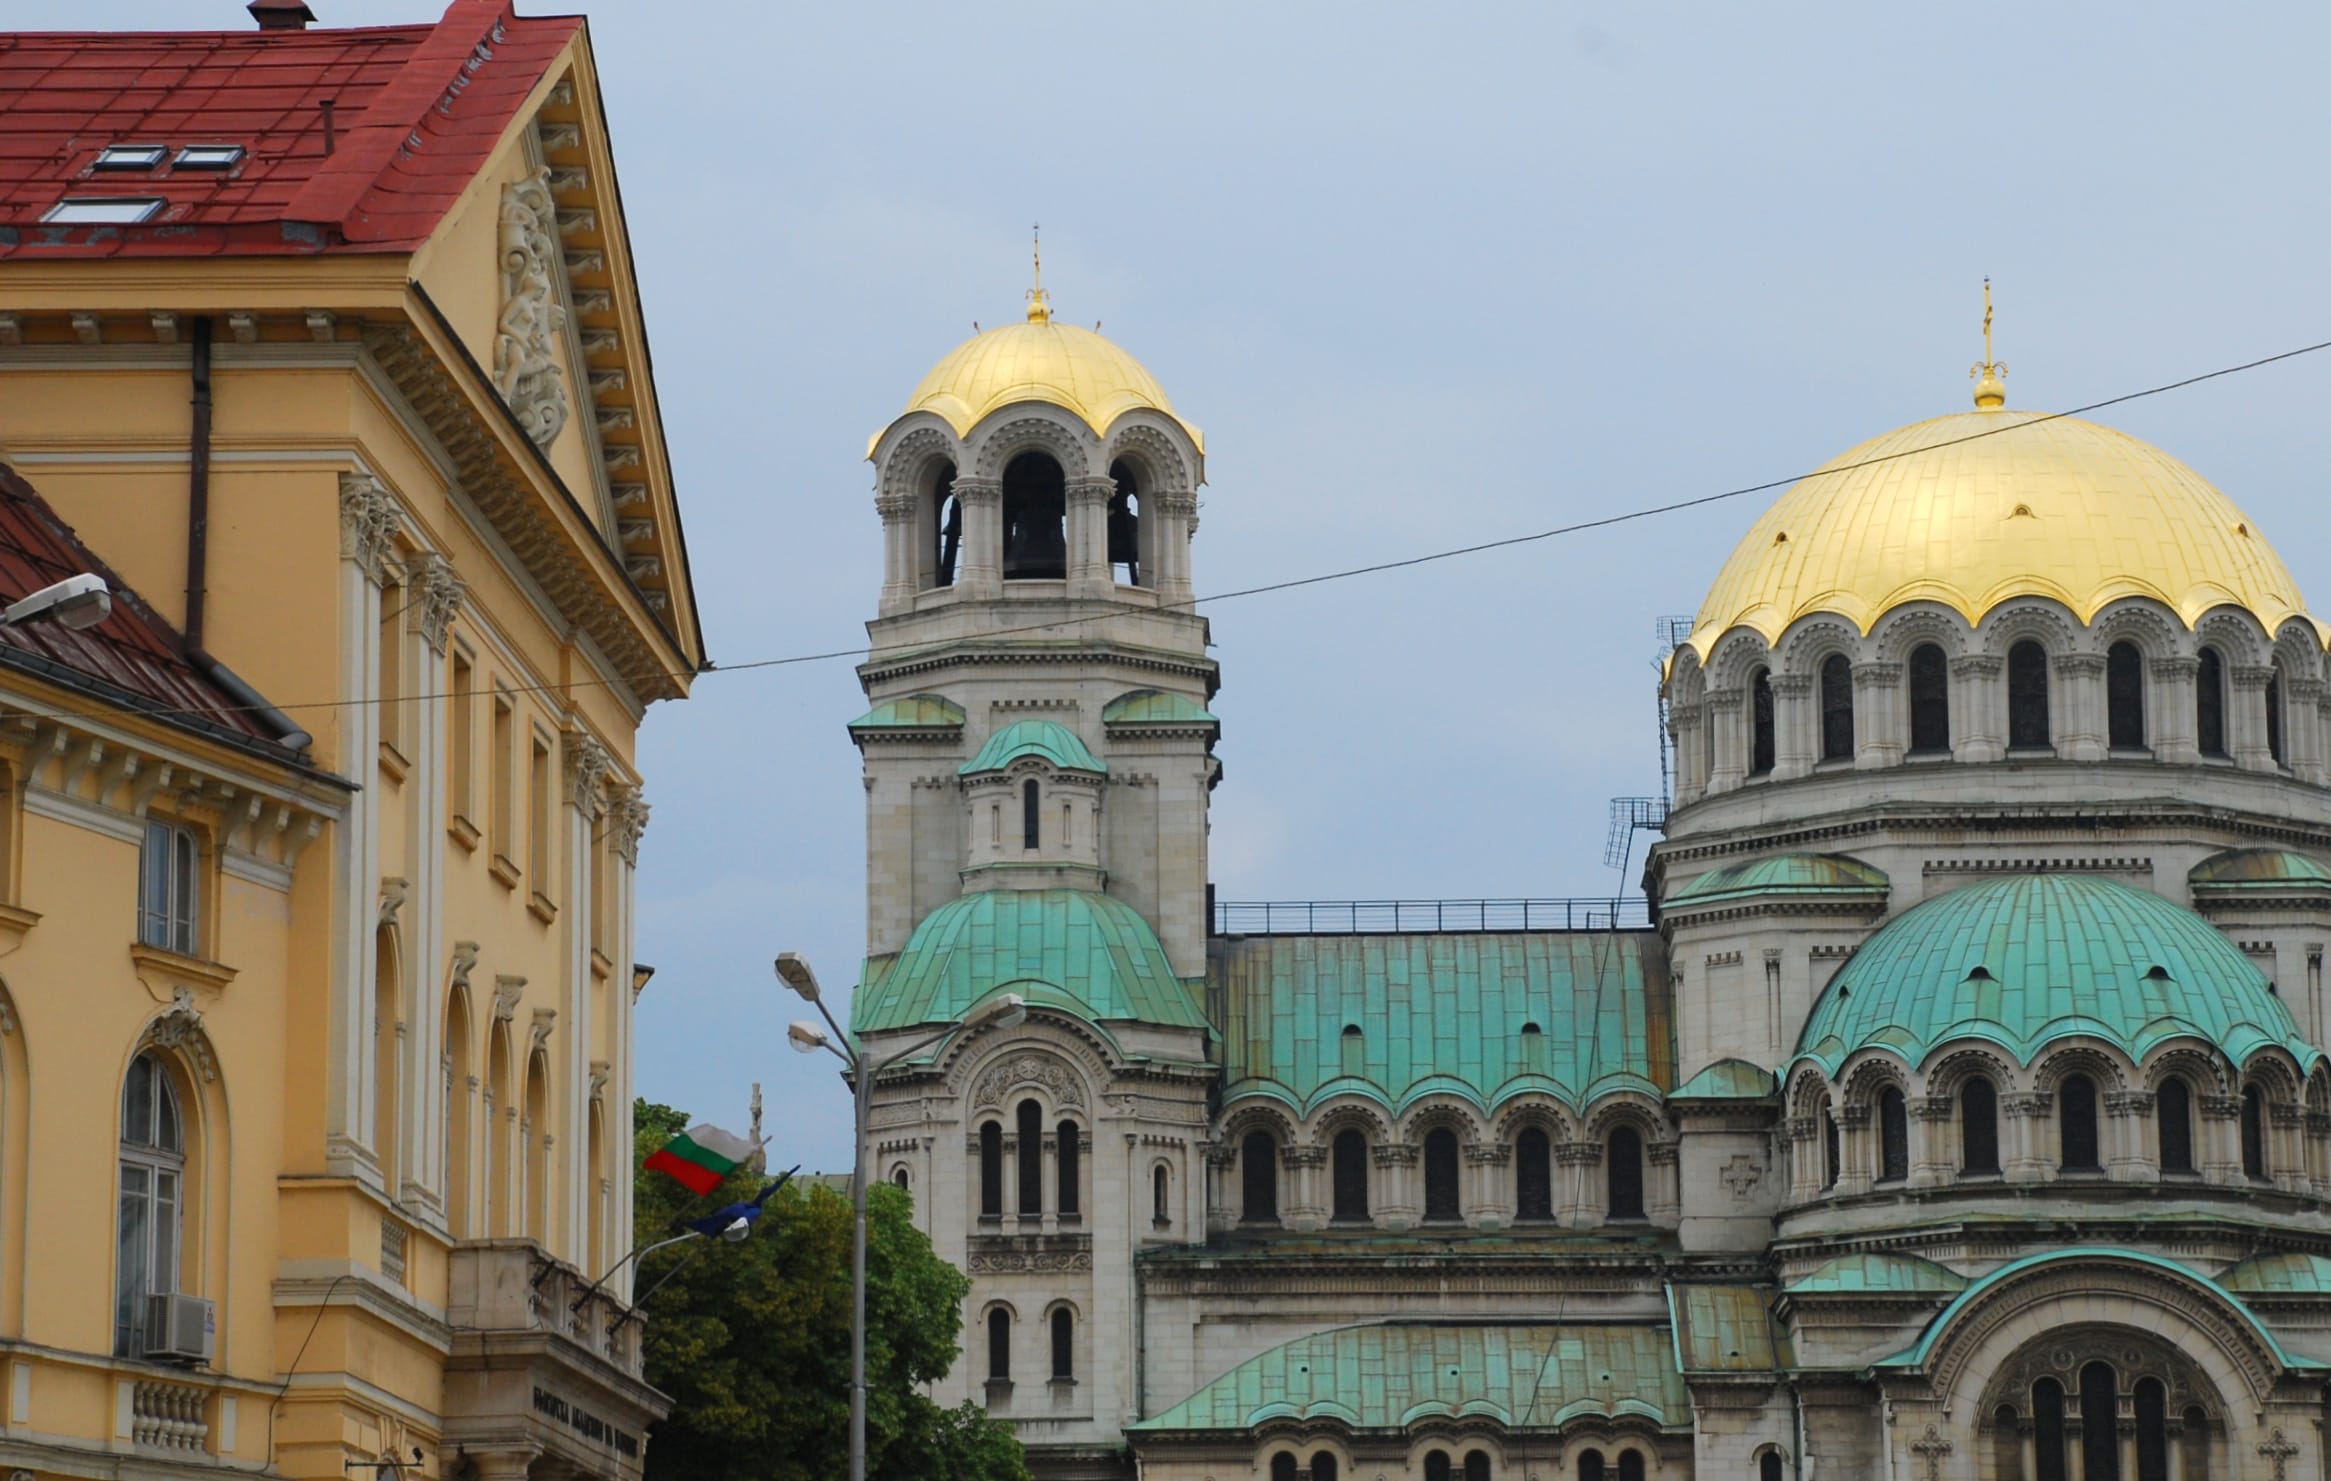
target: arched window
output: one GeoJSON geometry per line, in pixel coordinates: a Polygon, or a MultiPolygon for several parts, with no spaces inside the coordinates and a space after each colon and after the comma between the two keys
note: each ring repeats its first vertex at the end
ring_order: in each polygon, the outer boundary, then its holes
{"type": "Polygon", "coordinates": [[[141,1054],[132,1060],[125,1080],[119,1155],[119,1191],[114,1354],[143,1358],[152,1339],[160,1336],[149,1324],[149,1297],[176,1293],[180,1288],[180,1258],[186,1165],[184,1127],[177,1091],[166,1068],[152,1054],[141,1054]]]}
{"type": "Polygon", "coordinates": [[[1646,1466],[1643,1453],[1638,1450],[1630,1449],[1619,1453],[1617,1467],[1618,1481],[1645,1481],[1646,1466]]]}
{"type": "Polygon", "coordinates": [[[1271,1481],[1297,1481],[1299,1466],[1298,1458],[1292,1453],[1283,1451],[1273,1456],[1270,1468],[1271,1481]]]}
{"type": "Polygon", "coordinates": [[[1074,1374],[1073,1353],[1074,1322],[1072,1314],[1066,1307],[1054,1309],[1050,1318],[1051,1362],[1051,1377],[1054,1382],[1073,1381],[1074,1374]]]}
{"type": "Polygon", "coordinates": [[[1630,1125],[1620,1125],[1611,1131],[1606,1150],[1606,1172],[1608,1217],[1613,1221],[1642,1220],[1645,1216],[1643,1177],[1643,1148],[1640,1134],[1630,1125]]]}
{"type": "Polygon", "coordinates": [[[1490,1455],[1486,1451],[1477,1449],[1467,1453],[1464,1464],[1464,1481],[1491,1481],[1492,1472],[1490,1455]]]}
{"type": "Polygon", "coordinates": [[[1278,1221],[1276,1202],[1277,1180],[1277,1144],[1269,1133],[1258,1130],[1247,1134],[1242,1143],[1240,1154],[1242,1181],[1242,1222],[1272,1225],[1278,1221]]]}
{"type": "Polygon", "coordinates": [[[1340,1066],[1343,1075],[1362,1076],[1366,1075],[1365,1050],[1365,1038],[1362,1030],[1356,1025],[1346,1025],[1339,1036],[1340,1066]]]}
{"type": "Polygon", "coordinates": [[[1537,1022],[1527,1022],[1522,1026],[1520,1037],[1523,1069],[1543,1073],[1547,1065],[1544,1032],[1537,1022]]]}
{"type": "Polygon", "coordinates": [[[1317,1451],[1311,1459],[1310,1473],[1311,1481],[1339,1481],[1339,1464],[1336,1456],[1327,1451],[1317,1451]]]}
{"type": "Polygon", "coordinates": [[[1160,1165],[1153,1169],[1152,1180],[1153,1223],[1161,1228],[1170,1224],[1169,1201],[1169,1175],[1166,1166],[1160,1165]]]}
{"type": "Polygon", "coordinates": [[[1065,515],[1065,478],[1060,465],[1044,453],[1028,452],[1014,457],[1006,466],[1002,487],[1003,547],[1003,580],[1064,579],[1066,574],[1065,515]]]}
{"type": "Polygon", "coordinates": [[[1425,1187],[1425,1220],[1436,1222],[1453,1222],[1462,1218],[1458,1156],[1458,1142],[1455,1132],[1446,1127],[1436,1127],[1426,1134],[1423,1152],[1425,1187]]]}
{"type": "Polygon", "coordinates": [[[1855,747],[1851,662],[1842,654],[1832,654],[1823,661],[1819,673],[1821,716],[1821,760],[1848,760],[1853,758],[1855,747]]]}
{"type": "Polygon", "coordinates": [[[529,1057],[524,1112],[521,1123],[525,1234],[540,1243],[548,1239],[552,1175],[550,1148],[546,1143],[552,1134],[548,1055],[538,1051],[529,1057]]]}
{"type": "Polygon", "coordinates": [[[1751,736],[1749,776],[1762,776],[1770,773],[1775,763],[1775,718],[1774,699],[1768,670],[1758,668],[1752,679],[1750,712],[1751,736]]]}
{"type": "Polygon", "coordinates": [[[1909,1158],[1906,1102],[1902,1092],[1892,1085],[1881,1090],[1878,1100],[1878,1116],[1880,1131],[1880,1165],[1877,1181],[1884,1183],[1900,1182],[1907,1179],[1909,1158]]]}
{"type": "Polygon", "coordinates": [[[1368,1186],[1369,1151],[1364,1133],[1354,1128],[1347,1128],[1336,1134],[1332,1144],[1332,1218],[1340,1222],[1365,1222],[1369,1219],[1368,1186]]]}
{"type": "Polygon", "coordinates": [[[471,1172],[475,1070],[467,991],[456,985],[448,995],[445,1032],[445,1154],[448,1230],[457,1238],[472,1238],[483,1232],[473,1226],[471,1215],[471,1172]]]}
{"type": "Polygon", "coordinates": [[[1553,1216],[1551,1192],[1551,1146],[1549,1137],[1542,1129],[1534,1126],[1525,1128],[1517,1139],[1515,1159],[1516,1199],[1516,1217],[1520,1220],[1550,1220],[1553,1216]]]}
{"type": "Polygon", "coordinates": [[[490,1237],[507,1237],[518,1232],[517,1222],[512,1215],[512,1185],[513,1155],[510,1143],[514,1104],[510,1082],[511,1052],[506,1022],[498,1018],[491,1020],[487,1049],[487,1083],[482,1109],[484,1118],[483,1153],[483,1201],[479,1232],[490,1237]]]}
{"type": "Polygon", "coordinates": [[[907,1167],[902,1164],[893,1170],[892,1179],[893,1185],[902,1192],[911,1191],[911,1176],[907,1167]]]}
{"type": "Polygon", "coordinates": [[[2096,1094],[2094,1082],[2084,1075],[2075,1074],[2065,1077],[2058,1094],[2061,1169],[2066,1172],[2092,1172],[2100,1170],[2096,1094]]]}
{"type": "Polygon", "coordinates": [[[2041,1378],[2033,1386],[2033,1426],[2036,1481],[2067,1481],[2067,1461],[2065,1437],[2064,1394],[2061,1385],[2054,1378],[2041,1378]]]}
{"type": "Polygon", "coordinates": [[[1056,1126],[1057,1168],[1057,1213],[1063,1217],[1078,1217],[1081,1212],[1080,1194],[1081,1178],[1081,1136],[1076,1123],[1063,1120],[1056,1126]]]}
{"type": "Polygon", "coordinates": [[[1777,1451],[1767,1450],[1759,1459],[1759,1481],[1784,1481],[1784,1463],[1781,1456],[1777,1451]]]}
{"type": "Polygon", "coordinates": [[[2240,1123],[2241,1154],[2244,1176],[2262,1182],[2268,1175],[2266,1162],[2264,1096],[2258,1085],[2244,1087],[2241,1098],[2240,1123]]]}
{"type": "Polygon", "coordinates": [[[1122,567],[1124,584],[1142,586],[1140,566],[1140,528],[1142,508],[1142,494],[1132,467],[1124,460],[1111,464],[1110,475],[1115,487],[1107,507],[1106,528],[1106,556],[1112,568],[1122,567]]]}
{"type": "Polygon", "coordinates": [[[2117,1385],[2114,1370],[2103,1362],[2091,1362],[2080,1370],[2078,1381],[2082,1435],[2083,1481],[2120,1481],[2120,1447],[2117,1423],[2117,1385]]]}
{"type": "Polygon", "coordinates": [[[955,470],[952,464],[944,465],[935,485],[932,498],[933,522],[931,528],[934,539],[932,587],[948,587],[954,583],[963,531],[963,512],[961,502],[954,492],[955,470]]]}
{"type": "Polygon", "coordinates": [[[2024,1481],[2023,1440],[2025,1428],[2013,1403],[2003,1403],[1995,1409],[1992,1418],[1993,1475],[2005,1481],[2024,1481]]]}
{"type": "Polygon", "coordinates": [[[400,1155],[401,1026],[398,957],[394,932],[385,925],[376,931],[373,1006],[373,1050],[375,1085],[373,1146],[385,1193],[393,1199],[403,1196],[399,1182],[400,1155]]]}
{"type": "Polygon", "coordinates": [[[2136,1427],[2136,1461],[2137,1481],[2168,1481],[2169,1475],[2165,1388],[2159,1379],[2145,1378],[2137,1383],[2133,1396],[2136,1427]]]}
{"type": "Polygon", "coordinates": [[[980,1161],[981,1214],[985,1217],[1000,1217],[1003,1211],[1003,1132],[999,1123],[991,1119],[982,1124],[979,1131],[980,1161]]]}
{"type": "Polygon", "coordinates": [[[2279,673],[2274,673],[2268,680],[2265,692],[2267,743],[2270,757],[2278,766],[2285,763],[2283,735],[2283,704],[2279,673]]]}
{"type": "Polygon", "coordinates": [[[987,1378],[989,1382],[1010,1382],[1011,1316],[1005,1308],[997,1307],[990,1311],[987,1318],[988,1356],[988,1369],[987,1378]]]}
{"type": "Polygon", "coordinates": [[[1035,1100],[1029,1099],[1021,1102],[1017,1109],[1017,1211],[1023,1217],[1040,1215],[1043,1165],[1042,1152],[1042,1109],[1035,1100]]]}
{"type": "Polygon", "coordinates": [[[1040,824],[1041,800],[1039,783],[1035,778],[1030,778],[1024,781],[1022,788],[1023,834],[1023,850],[1034,850],[1040,848],[1040,824]]]}
{"type": "Polygon", "coordinates": [[[2122,641],[2111,644],[2107,656],[2108,745],[2116,749],[2142,749],[2146,744],[2143,683],[2143,654],[2133,642],[2122,641]]]}
{"type": "Polygon", "coordinates": [[[2183,1481],[2211,1481],[2211,1439],[2209,1418],[2200,1406],[2189,1406],[2183,1413],[2182,1437],[2184,1456],[2183,1481]]]}
{"type": "Polygon", "coordinates": [[[2216,648],[2205,646],[2200,650],[2196,681],[2196,733],[2198,749],[2203,756],[2223,759],[2228,755],[2226,728],[2226,695],[2224,661],[2216,648]]]}
{"type": "Polygon", "coordinates": [[[1436,1450],[1428,1453],[1425,1459],[1424,1470],[1426,1481],[1452,1481],[1452,1461],[1448,1452],[1436,1450]]]}
{"type": "Polygon", "coordinates": [[[2193,1154],[2191,1122],[2191,1091],[2183,1079],[2174,1077],[2164,1081],[2157,1092],[2156,1105],[2161,1171],[2167,1174],[2191,1174],[2196,1171],[2193,1154]]]}
{"type": "Polygon", "coordinates": [[[1821,1128],[1823,1144],[1822,1187],[1824,1191],[1836,1188],[1841,1172],[1841,1160],[1839,1128],[1831,1108],[1825,1103],[1821,1113],[1821,1128]]]}
{"type": "Polygon", "coordinates": [[[1996,1089],[1988,1079],[1974,1075],[1962,1083],[1959,1092],[1961,1120],[1961,1172],[1966,1175],[1993,1175],[1999,1172],[1996,1089]]]}
{"type": "Polygon", "coordinates": [[[2011,749],[2038,749],[2050,747],[2049,684],[2046,652],[2040,643],[2026,639],[2013,645],[2008,655],[2007,672],[2009,711],[2009,745],[2011,749]]]}
{"type": "Polygon", "coordinates": [[[1914,646],[1908,659],[1910,754],[1947,754],[1951,749],[1947,660],[1941,646],[1931,643],[1914,646]]]}
{"type": "Polygon", "coordinates": [[[1599,1450],[1588,1449],[1581,1452],[1577,1465],[1577,1481],[1606,1481],[1607,1476],[1605,1458],[1599,1450]]]}

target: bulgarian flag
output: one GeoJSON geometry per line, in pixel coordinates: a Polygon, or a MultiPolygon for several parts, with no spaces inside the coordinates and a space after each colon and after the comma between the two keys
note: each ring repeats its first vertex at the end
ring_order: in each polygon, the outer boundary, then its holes
{"type": "Polygon", "coordinates": [[[698,1196],[709,1193],[756,1150],[753,1143],[710,1124],[701,1123],[674,1137],[647,1159],[644,1167],[668,1174],[698,1196]]]}

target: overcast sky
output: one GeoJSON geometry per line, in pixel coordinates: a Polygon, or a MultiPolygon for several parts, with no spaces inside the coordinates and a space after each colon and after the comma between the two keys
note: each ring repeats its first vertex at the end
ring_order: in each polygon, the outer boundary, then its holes
{"type": "MultiPolygon", "coordinates": [[[[1528,531],[1798,473],[1891,426],[1968,407],[1984,275],[1994,278],[2010,406],[2065,408],[2327,338],[2325,7],[2069,6],[886,6],[612,0],[589,11],[710,653],[723,664],[859,644],[880,584],[880,538],[863,451],[931,363],[972,331],[1021,311],[1031,222],[1041,221],[1055,313],[1103,331],[1142,359],[1208,439],[1210,477],[1192,567],[1206,593],[1528,531]]],[[[1659,791],[1652,629],[1660,613],[1690,614],[1763,496],[1502,553],[1214,606],[1226,781],[1215,795],[1213,873],[1222,899],[1610,895],[1621,882],[1601,861],[1608,798],[1659,791]]],[[[638,954],[659,969],[638,1017],[642,1093],[742,1130],[749,1083],[766,1082],[775,1162],[847,1166],[848,1097],[828,1071],[781,1046],[798,1006],[770,978],[778,949],[806,951],[837,996],[855,979],[863,932],[862,785],[845,724],[865,707],[847,661],[703,677],[690,701],[653,710],[641,746],[654,818],[642,848],[638,954]]],[[[2102,418],[2187,460],[2246,509],[2323,601],[2331,353],[2117,409],[2102,418]]],[[[11,25],[242,26],[234,0],[117,0],[72,10],[0,0],[11,25]]],[[[435,0],[310,0],[334,25],[433,19],[435,0]]]]}

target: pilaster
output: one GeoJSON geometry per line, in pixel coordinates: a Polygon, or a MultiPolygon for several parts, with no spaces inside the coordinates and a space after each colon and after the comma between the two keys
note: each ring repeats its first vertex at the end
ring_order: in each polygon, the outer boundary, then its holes
{"type": "Polygon", "coordinates": [[[1774,674],[1769,681],[1774,695],[1776,736],[1775,780],[1787,780],[1809,775],[1818,754],[1820,715],[1814,700],[1815,678],[1806,674],[1774,674]]]}
{"type": "Polygon", "coordinates": [[[1743,690],[1736,688],[1709,691],[1705,699],[1708,738],[1712,744],[1713,758],[1707,785],[1708,793],[1720,793],[1735,789],[1743,783],[1746,769],[1746,738],[1742,733],[1743,690]]]}
{"type": "Polygon", "coordinates": [[[1002,537],[1001,506],[1002,483],[1000,479],[958,475],[952,488],[963,509],[963,536],[958,558],[957,586],[967,600],[993,600],[1001,597],[1001,559],[1002,537]]]}
{"type": "Polygon", "coordinates": [[[2266,690],[2276,671],[2269,665],[2235,665],[2230,670],[2228,726],[2230,745],[2238,765],[2244,770],[2269,771],[2278,769],[2268,745],[2266,705],[2266,690]]]}
{"type": "Polygon", "coordinates": [[[2192,657],[2155,658],[2149,662],[2151,734],[2156,757],[2167,764],[2194,765],[2200,761],[2196,731],[2196,693],[2199,659],[2192,657]]]}
{"type": "Polygon", "coordinates": [[[1954,759],[1963,762],[1996,762],[2005,757],[2004,695],[2002,691],[2003,660],[1992,654],[1972,654],[1951,658],[1948,665],[1951,683],[1951,725],[1954,759]]]}
{"type": "Polygon", "coordinates": [[[2106,657],[2095,653],[2061,653],[2050,660],[2059,696],[2058,754],[2071,761],[2098,761],[2105,760],[2107,735],[2105,681],[2106,657]]]}
{"type": "Polygon", "coordinates": [[[1899,712],[1903,665],[1895,662],[1868,662],[1853,666],[1852,678],[1859,731],[1857,738],[1856,765],[1863,770],[1899,764],[1905,749],[1899,712]]]}
{"type": "Polygon", "coordinates": [[[881,492],[875,496],[875,507],[883,525],[884,573],[879,610],[885,616],[911,609],[918,586],[916,539],[919,498],[911,492],[881,492]]]}
{"type": "Polygon", "coordinates": [[[1069,479],[1065,490],[1068,593],[1072,598],[1101,599],[1110,596],[1114,584],[1106,546],[1107,504],[1115,489],[1114,481],[1106,478],[1069,479]]]}

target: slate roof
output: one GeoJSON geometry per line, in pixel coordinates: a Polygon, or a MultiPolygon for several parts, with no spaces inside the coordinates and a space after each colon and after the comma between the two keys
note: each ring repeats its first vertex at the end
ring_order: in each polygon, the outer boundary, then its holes
{"type": "Polygon", "coordinates": [[[9,468],[0,465],[0,606],[77,573],[101,575],[113,593],[110,616],[92,628],[74,630],[52,620],[0,625],[0,666],[34,674],[124,709],[144,712],[173,726],[285,764],[309,765],[301,755],[282,745],[264,719],[187,659],[183,637],[76,537],[30,485],[9,468]]]}
{"type": "Polygon", "coordinates": [[[1245,1431],[1274,1417],[1333,1418],[1356,1430],[1398,1430],[1427,1417],[1485,1416],[1510,1429],[1551,1430],[1579,1417],[1638,1416],[1664,1428],[1690,1424],[1690,1398],[1674,1365],[1668,1333],[1657,1325],[1476,1325],[1384,1323],[1339,1329],[1291,1341],[1240,1364],[1169,1410],[1126,1427],[1133,1431],[1245,1431]]]}
{"type": "Polygon", "coordinates": [[[1487,1109],[1524,1090],[1543,1090],[1578,1108],[1621,1088],[1660,1096],[1674,1083],[1673,1010],[1661,942],[1651,932],[1493,933],[1216,938],[1209,941],[1209,1013],[1224,1036],[1224,1101],[1268,1096],[1301,1113],[1334,1095],[1356,1092],[1397,1112],[1421,1096],[1446,1091],[1487,1109]],[[1345,1028],[1361,1030],[1347,1051],[1345,1028]]]}
{"type": "Polygon", "coordinates": [[[0,35],[0,97],[7,98],[7,127],[0,130],[0,257],[253,255],[406,250],[426,239],[480,168],[550,64],[583,23],[579,17],[518,17],[509,0],[454,0],[437,23],[420,25],[233,32],[22,32],[0,35]],[[247,152],[232,169],[95,170],[92,165],[104,145],[168,145],[234,144],[247,152]],[[163,214],[138,226],[43,226],[40,217],[67,196],[160,197],[163,214]],[[333,148],[325,152],[322,102],[334,102],[333,148]]]}
{"type": "Polygon", "coordinates": [[[869,959],[852,1004],[852,1031],[858,1034],[954,1021],[998,989],[1008,987],[1036,1005],[1056,1008],[1097,1024],[1121,1022],[1204,1029],[1194,988],[1177,979],[1156,934],[1137,911],[1110,896],[1084,891],[1055,889],[1038,891],[984,890],[950,901],[927,916],[895,957],[869,959]]]}
{"type": "Polygon", "coordinates": [[[1023,720],[1008,726],[991,735],[974,758],[959,768],[960,775],[1000,770],[1023,755],[1037,755],[1059,769],[1105,774],[1107,769],[1074,732],[1053,721],[1023,720]]]}
{"type": "Polygon", "coordinates": [[[2036,874],[1992,880],[1957,889],[1904,912],[1869,938],[1831,982],[1809,1016],[1797,1052],[1832,1071],[1861,1047],[1885,1045],[1915,1065],[1946,1040],[1971,1036],[1990,1040],[2028,1064],[2047,1043],[2083,1033],[2103,1038],[2138,1058],[2166,1038],[2188,1034],[2221,1048],[2239,1064],[2269,1046],[2284,1049],[2306,1070],[2319,1060],[2264,977],[2234,945],[2200,917],[2161,897],[2111,880],[2081,875],[2036,874]]]}

